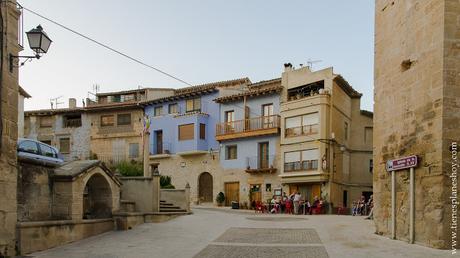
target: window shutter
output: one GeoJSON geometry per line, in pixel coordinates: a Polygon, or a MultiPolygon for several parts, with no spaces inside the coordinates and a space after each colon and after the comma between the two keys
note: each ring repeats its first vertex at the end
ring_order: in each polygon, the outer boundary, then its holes
{"type": "Polygon", "coordinates": [[[183,125],[179,125],[179,139],[180,141],[185,140],[190,140],[194,139],[194,124],[187,124],[183,125]]]}

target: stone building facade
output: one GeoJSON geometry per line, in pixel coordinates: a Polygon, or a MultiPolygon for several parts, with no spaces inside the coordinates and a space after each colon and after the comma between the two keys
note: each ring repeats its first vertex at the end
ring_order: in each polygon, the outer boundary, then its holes
{"type": "Polygon", "coordinates": [[[281,83],[283,87],[281,94],[280,114],[281,118],[280,159],[282,164],[280,177],[285,191],[291,193],[297,191],[311,201],[316,197],[322,198],[333,206],[351,207],[353,200],[359,199],[363,195],[368,199],[372,193],[372,112],[360,110],[360,99],[362,95],[354,90],[342,76],[334,73],[332,67],[313,72],[307,67],[296,69],[286,63],[281,83]]]}
{"type": "Polygon", "coordinates": [[[17,7],[15,0],[11,1],[2,1],[0,4],[1,22],[0,27],[1,47],[0,54],[1,60],[0,71],[1,75],[0,86],[0,112],[1,116],[0,135],[0,236],[0,256],[7,255],[15,256],[15,250],[17,210],[16,199],[17,171],[17,160],[16,149],[18,133],[18,74],[19,72],[17,67],[10,67],[9,60],[9,54],[17,56],[22,49],[18,42],[18,20],[21,14],[17,7]]]}
{"type": "MultiPolygon", "coordinates": [[[[376,2],[375,37],[375,58],[374,157],[375,164],[374,173],[375,220],[377,233],[389,236],[391,232],[391,176],[385,169],[385,162],[391,159],[411,155],[419,155],[420,165],[415,170],[415,243],[437,248],[452,248],[452,231],[459,235],[458,227],[451,230],[452,217],[458,218],[458,212],[454,215],[450,197],[457,181],[458,175],[452,175],[452,143],[460,140],[460,2],[456,0],[428,0],[424,1],[408,0],[380,0],[376,2]]],[[[396,239],[409,240],[409,183],[407,171],[396,172],[396,239]]]]}
{"type": "Polygon", "coordinates": [[[24,114],[24,138],[34,139],[56,147],[58,148],[66,161],[75,160],[88,159],[90,156],[90,123],[88,115],[83,109],[73,106],[65,109],[54,109],[44,110],[26,111],[24,114]]]}
{"type": "Polygon", "coordinates": [[[135,160],[142,161],[142,157],[144,145],[142,136],[144,111],[142,106],[137,105],[141,102],[172,95],[173,89],[143,88],[142,89],[114,92],[96,94],[96,102],[87,101],[87,105],[85,109],[90,125],[90,137],[91,147],[90,152],[92,157],[110,163],[115,163],[125,160],[135,160]]]}
{"type": "Polygon", "coordinates": [[[171,176],[173,183],[180,186],[189,183],[192,201],[199,202],[215,201],[216,194],[223,191],[227,198],[226,205],[230,205],[232,200],[247,205],[254,200],[265,202],[273,196],[276,189],[289,194],[299,190],[303,197],[312,201],[315,196],[321,197],[335,206],[351,206],[352,201],[364,194],[368,197],[372,194],[372,113],[360,109],[360,95],[339,75],[334,74],[331,68],[313,72],[307,68],[295,69],[289,65],[281,78],[254,83],[248,80],[237,85],[218,88],[218,93],[209,93],[197,92],[185,98],[207,98],[202,95],[214,95],[212,101],[201,101],[201,108],[210,111],[203,114],[188,114],[184,119],[184,114],[168,113],[169,106],[181,101],[179,96],[155,100],[146,103],[145,112],[152,120],[151,135],[150,164],[164,175],[171,176]],[[186,123],[201,123],[205,124],[207,145],[200,144],[200,127],[194,126],[193,139],[197,144],[185,144],[179,138],[180,130],[179,125],[186,123]],[[310,159],[294,160],[286,153],[296,153],[310,155],[310,159]],[[188,121],[199,115],[205,115],[207,120],[188,121]],[[297,120],[311,123],[296,125],[297,120]]]}

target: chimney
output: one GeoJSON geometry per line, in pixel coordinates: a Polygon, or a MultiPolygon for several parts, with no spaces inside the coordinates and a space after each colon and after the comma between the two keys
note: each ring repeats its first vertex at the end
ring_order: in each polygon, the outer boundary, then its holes
{"type": "Polygon", "coordinates": [[[77,100],[74,98],[69,98],[69,108],[71,109],[75,109],[77,106],[77,100]]]}
{"type": "Polygon", "coordinates": [[[284,64],[285,72],[292,71],[293,69],[292,64],[290,63],[286,63],[284,64]]]}

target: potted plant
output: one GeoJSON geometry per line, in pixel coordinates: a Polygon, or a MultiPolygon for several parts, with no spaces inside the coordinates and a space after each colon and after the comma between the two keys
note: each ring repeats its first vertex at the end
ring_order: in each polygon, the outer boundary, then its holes
{"type": "Polygon", "coordinates": [[[219,192],[216,198],[216,203],[217,201],[218,206],[222,206],[225,200],[225,196],[223,192],[219,192]]]}

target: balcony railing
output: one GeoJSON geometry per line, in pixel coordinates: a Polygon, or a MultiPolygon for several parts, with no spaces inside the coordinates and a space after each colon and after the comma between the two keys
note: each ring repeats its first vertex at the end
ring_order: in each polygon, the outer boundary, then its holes
{"type": "Polygon", "coordinates": [[[153,155],[167,154],[171,154],[171,143],[167,142],[164,142],[160,143],[152,143],[150,148],[151,152],[150,154],[153,155]]]}
{"type": "Polygon", "coordinates": [[[246,172],[265,172],[263,171],[273,172],[277,170],[274,166],[275,155],[268,155],[266,156],[258,156],[246,157],[246,172]]]}
{"type": "Polygon", "coordinates": [[[275,133],[277,133],[280,126],[280,119],[279,115],[272,115],[270,116],[263,116],[247,119],[228,122],[221,123],[216,125],[216,137],[219,141],[220,136],[233,135],[238,136],[239,133],[241,137],[248,136],[253,136],[251,135],[243,135],[246,133],[252,132],[261,131],[261,134],[264,134],[263,131],[267,131],[271,133],[275,128],[275,133]]]}
{"type": "Polygon", "coordinates": [[[318,124],[314,124],[312,125],[308,125],[296,127],[289,128],[285,128],[285,137],[290,137],[301,136],[317,134],[319,131],[319,126],[318,124]]]}
{"type": "Polygon", "coordinates": [[[306,171],[310,170],[317,170],[318,168],[318,160],[308,160],[304,161],[290,162],[284,163],[284,172],[306,171]]]}

